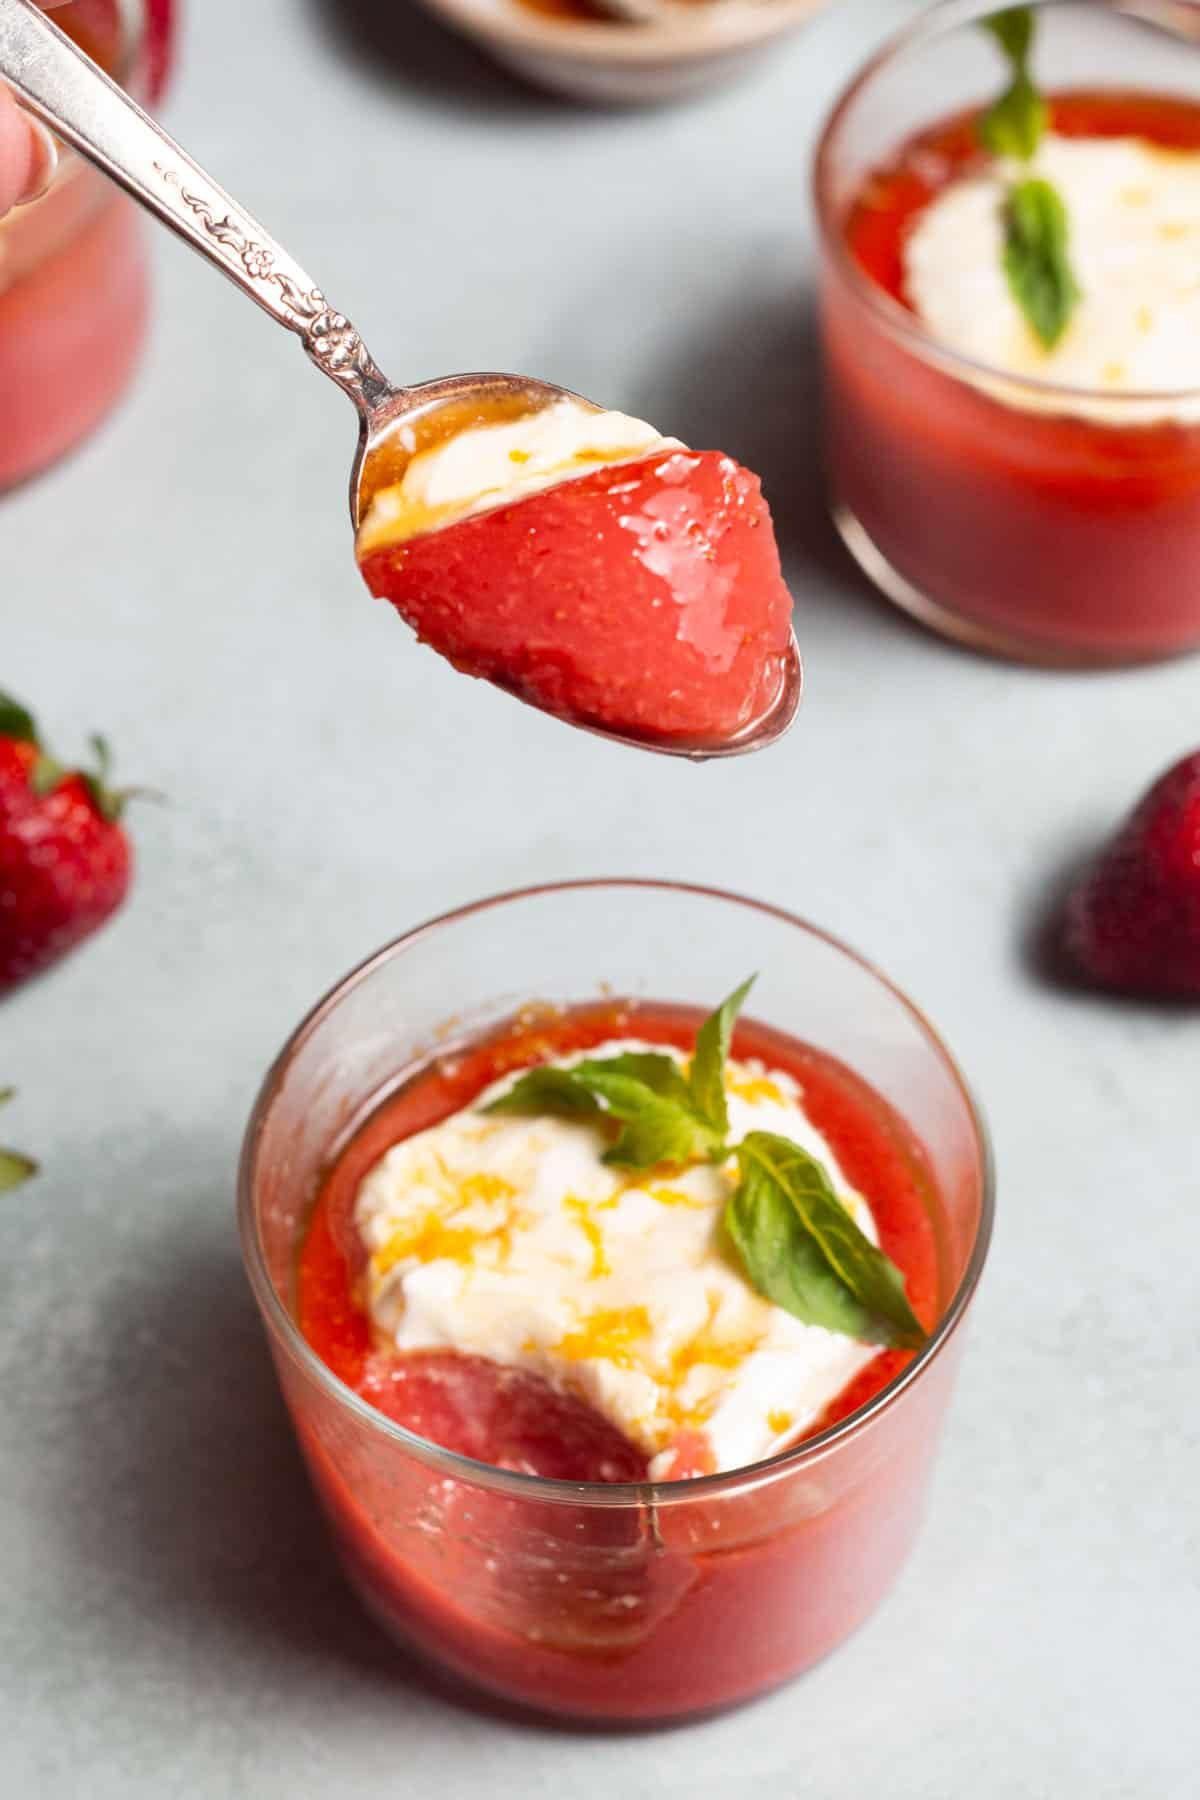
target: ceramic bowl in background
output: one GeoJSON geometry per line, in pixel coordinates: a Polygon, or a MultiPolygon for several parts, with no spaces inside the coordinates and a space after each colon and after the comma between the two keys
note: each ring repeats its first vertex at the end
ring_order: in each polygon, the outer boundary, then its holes
{"type": "Polygon", "coordinates": [[[682,98],[738,76],[759,62],[776,42],[797,30],[824,7],[825,0],[712,0],[670,4],[660,22],[630,23],[589,16],[567,0],[522,0],[422,0],[429,10],[448,26],[475,41],[492,56],[531,83],[578,99],[609,104],[640,104],[682,98]]]}

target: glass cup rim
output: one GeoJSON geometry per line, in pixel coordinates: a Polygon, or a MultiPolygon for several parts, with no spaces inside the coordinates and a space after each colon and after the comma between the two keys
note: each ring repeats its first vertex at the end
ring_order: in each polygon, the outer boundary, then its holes
{"type": "MultiPolygon", "coordinates": [[[[895,32],[863,63],[836,100],[820,132],[812,166],[811,190],[821,247],[856,300],[905,348],[947,373],[974,384],[984,381],[1065,403],[1102,403],[1114,414],[1137,411],[1166,402],[1200,401],[1200,389],[1195,386],[1114,392],[1018,373],[939,343],[916,316],[865,274],[850,252],[833,197],[833,166],[837,137],[850,110],[874,79],[902,56],[1003,9],[1002,0],[939,0],[895,32]]],[[[1096,10],[1127,18],[1166,24],[1171,16],[1170,0],[1100,0],[1096,10]]],[[[1029,0],[1037,9],[1068,4],[1081,5],[1084,0],[1029,0]]]]}
{"type": "Polygon", "coordinates": [[[775,904],[705,884],[616,875],[548,882],[502,891],[440,913],[383,945],[330,987],[301,1020],[270,1065],[257,1094],[243,1138],[238,1173],[238,1227],[243,1263],[256,1301],[274,1339],[311,1380],[370,1431],[447,1476],[526,1500],[606,1506],[662,1506],[745,1493],[819,1463],[846,1441],[859,1435],[916,1383],[953,1337],[973,1298],[987,1258],[994,1220],[995,1181],[992,1145],[985,1117],[955,1057],[925,1015],[882,970],[836,936],[775,904]],[[905,1368],[858,1410],[789,1450],[733,1471],[666,1481],[625,1483],[576,1482],[504,1470],[437,1445],[392,1421],[345,1385],[310,1347],[278,1293],[265,1261],[255,1202],[256,1153],[260,1137],[289,1068],[307,1041],[342,1000],[381,968],[442,929],[522,901],[615,888],[685,895],[742,907],[794,927],[858,966],[900,1004],[960,1093],[972,1127],[981,1183],[979,1221],[965,1271],[930,1337],[905,1368]]]}

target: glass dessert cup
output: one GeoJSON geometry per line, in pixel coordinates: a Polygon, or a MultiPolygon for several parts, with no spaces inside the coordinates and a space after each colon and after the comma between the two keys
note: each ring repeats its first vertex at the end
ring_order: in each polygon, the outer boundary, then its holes
{"type": "Polygon", "coordinates": [[[892,1583],[913,1542],[962,1343],[961,1326],[984,1263],[993,1207],[985,1130],[954,1064],[924,1019],[881,975],[831,939],[782,911],[708,889],[615,880],[534,889],[479,903],[411,932],[358,968],[307,1017],[267,1076],[247,1132],[239,1187],[243,1254],[299,1441],[351,1586],[396,1640],[472,1684],[541,1712],[616,1723],[663,1721],[707,1713],[750,1699],[811,1666],[868,1617],[892,1583]],[[940,1320],[928,1343],[878,1396],[844,1420],[772,1460],[730,1473],[655,1484],[570,1483],[503,1471],[437,1447],[393,1423],[344,1386],[306,1344],[293,1314],[297,1245],[323,1177],[365,1118],[433,1055],[485,1034],[531,1000],[688,999],[709,994],[729,970],[761,969],[752,1009],[756,1021],[802,1038],[855,1069],[907,1122],[939,1204],[940,1320]]]}
{"type": "MultiPolygon", "coordinates": [[[[994,0],[949,0],[896,37],[861,73],[835,108],[818,149],[814,181],[821,257],[820,295],[828,455],[835,521],[849,549],[876,588],[925,625],[980,650],[1049,665],[1113,665],[1165,658],[1200,645],[1200,392],[1095,392],[1016,377],[936,345],[917,317],[865,271],[847,243],[847,217],[873,176],[912,137],[998,96],[1004,69],[978,21],[1000,9],[994,0]]],[[[1173,97],[1200,106],[1200,52],[1179,8],[1164,0],[1040,0],[1034,67],[1042,90],[1173,97]]]]}
{"type": "MultiPolygon", "coordinates": [[[[134,372],[144,338],[148,312],[148,275],[135,207],[111,183],[70,150],[60,149],[59,166],[50,189],[0,222],[0,492],[49,467],[98,425],[120,398],[134,372]]],[[[53,10],[53,17],[139,101],[150,103],[161,75],[167,12],[159,0],[71,0],[53,10]]]]}

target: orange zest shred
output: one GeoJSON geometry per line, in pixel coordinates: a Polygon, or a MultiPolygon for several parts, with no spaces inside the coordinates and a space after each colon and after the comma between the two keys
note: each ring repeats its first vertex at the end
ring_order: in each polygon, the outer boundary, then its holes
{"type": "Polygon", "coordinates": [[[503,1178],[482,1171],[459,1179],[453,1176],[441,1158],[436,1158],[440,1191],[437,1204],[397,1228],[371,1259],[372,1273],[379,1279],[400,1262],[411,1259],[423,1264],[447,1260],[468,1266],[481,1248],[494,1249],[503,1261],[511,1254],[513,1232],[521,1222],[520,1209],[516,1206],[517,1190],[503,1178]],[[464,1225],[453,1222],[470,1208],[481,1204],[500,1209],[500,1217],[485,1225],[464,1225]]]}
{"type": "Polygon", "coordinates": [[[742,1074],[735,1070],[727,1069],[725,1085],[729,1092],[748,1103],[769,1102],[779,1104],[786,1104],[786,1097],[776,1081],[768,1077],[750,1073],[742,1074]]]}
{"type": "MultiPolygon", "coordinates": [[[[563,1203],[565,1208],[575,1219],[591,1247],[592,1259],[590,1278],[599,1279],[613,1274],[608,1259],[602,1230],[593,1216],[593,1203],[573,1195],[567,1195],[563,1203]]],[[[599,1207],[609,1208],[612,1202],[600,1202],[599,1207]]]]}
{"type": "Polygon", "coordinates": [[[660,1184],[646,1187],[644,1191],[657,1202],[667,1207],[682,1207],[700,1211],[713,1211],[713,1203],[706,1199],[694,1197],[683,1190],[660,1184]]]}
{"type": "Polygon", "coordinates": [[[557,1346],[557,1352],[569,1361],[604,1359],[623,1369],[641,1367],[643,1359],[636,1354],[636,1346],[650,1336],[651,1320],[646,1306],[636,1306],[621,1309],[600,1309],[582,1317],[576,1330],[565,1335],[557,1346]]]}

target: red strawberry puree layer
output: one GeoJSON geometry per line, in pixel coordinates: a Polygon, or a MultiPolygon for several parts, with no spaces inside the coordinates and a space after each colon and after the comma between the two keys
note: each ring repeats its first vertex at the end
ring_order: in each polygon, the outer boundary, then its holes
{"type": "Polygon", "coordinates": [[[562,717],[639,736],[718,741],[734,736],[766,714],[779,689],[792,616],[768,509],[757,478],[722,453],[678,451],[599,470],[406,541],[369,552],[360,565],[371,592],[392,602],[421,638],[466,673],[487,679],[562,717]]]}
{"type": "MultiPolygon", "coordinates": [[[[824,1653],[873,1608],[908,1546],[928,1454],[943,1384],[932,1376],[915,1430],[910,1419],[824,1493],[821,1475],[728,1500],[702,1499],[650,1521],[643,1505],[604,1510],[509,1498],[438,1474],[390,1447],[351,1468],[300,1423],[308,1459],[350,1574],[370,1606],[397,1635],[476,1681],[541,1708],[610,1717],[660,1717],[721,1706],[778,1682],[824,1653]],[[432,1539],[402,1525],[432,1504],[445,1528],[432,1539]]],[[[700,1016],[682,1008],[607,1006],[526,1021],[432,1069],[383,1106],[344,1150],[319,1199],[299,1260],[299,1320],[309,1344],[342,1380],[395,1421],[447,1447],[500,1466],[575,1481],[630,1481],[644,1477],[644,1457],[586,1404],[529,1375],[447,1352],[397,1355],[374,1349],[357,1290],[363,1254],[352,1219],[360,1180],[390,1145],[449,1116],[509,1070],[623,1037],[691,1047],[700,1016]]],[[[903,1271],[911,1301],[926,1325],[938,1314],[938,1270],[933,1193],[920,1148],[884,1102],[840,1064],[793,1040],[750,1025],[738,1027],[734,1053],[786,1070],[802,1083],[807,1114],[833,1148],[849,1182],[870,1196],[882,1247],[903,1271]]],[[[882,1389],[911,1358],[885,1351],[835,1401],[813,1432],[844,1418],[882,1389]]]]}

